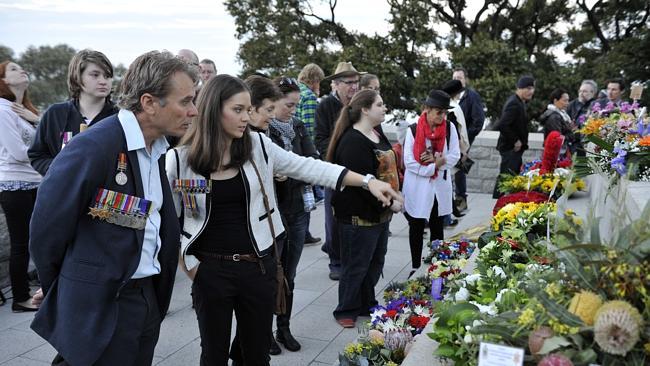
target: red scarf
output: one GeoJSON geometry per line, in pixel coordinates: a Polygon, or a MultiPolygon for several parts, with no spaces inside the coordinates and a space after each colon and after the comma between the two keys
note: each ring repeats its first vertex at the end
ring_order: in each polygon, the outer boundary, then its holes
{"type": "MultiPolygon", "coordinates": [[[[433,153],[442,152],[446,141],[446,118],[442,120],[444,121],[432,131],[427,121],[427,115],[424,111],[419,118],[417,124],[416,135],[414,139],[413,151],[414,157],[420,164],[427,165],[432,163],[424,163],[420,162],[420,157],[423,152],[426,151],[426,140],[428,139],[431,143],[433,153]]],[[[436,167],[436,171],[431,179],[436,179],[438,173],[439,167],[436,167]]]]}

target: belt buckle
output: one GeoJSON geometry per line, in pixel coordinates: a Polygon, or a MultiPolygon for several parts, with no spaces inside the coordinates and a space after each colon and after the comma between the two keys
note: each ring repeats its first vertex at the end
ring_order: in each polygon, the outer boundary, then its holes
{"type": "Polygon", "coordinates": [[[240,255],[241,254],[233,254],[232,258],[233,260],[233,261],[237,262],[241,260],[240,255]]]}

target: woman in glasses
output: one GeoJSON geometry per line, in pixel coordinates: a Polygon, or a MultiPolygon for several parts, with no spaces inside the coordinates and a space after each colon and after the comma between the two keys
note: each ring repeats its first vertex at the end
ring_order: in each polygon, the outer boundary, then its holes
{"type": "MultiPolygon", "coordinates": [[[[198,115],[178,147],[168,151],[166,158],[166,167],[169,180],[177,193],[174,198],[181,224],[181,252],[184,268],[193,275],[192,295],[201,337],[201,365],[227,365],[233,312],[237,319],[244,365],[269,365],[270,333],[277,289],[276,276],[276,259],[273,255],[274,236],[284,233],[284,229],[275,198],[274,175],[279,175],[339,189],[344,186],[362,186],[363,176],[332,164],[299,156],[274,144],[264,134],[252,132],[248,126],[252,109],[250,91],[246,84],[239,79],[228,75],[218,75],[207,82],[198,98],[198,115]]],[[[386,204],[393,198],[400,199],[399,195],[386,183],[374,180],[367,187],[374,196],[386,204]]]]}
{"type": "MultiPolygon", "coordinates": [[[[276,321],[277,327],[276,340],[288,350],[294,352],[302,347],[290,332],[290,319],[293,301],[292,295],[297,268],[303,248],[310,220],[310,213],[315,207],[315,202],[312,186],[300,180],[280,176],[276,178],[275,184],[280,212],[286,226],[287,234],[281,257],[285,275],[292,293],[288,293],[286,314],[277,315],[276,321]]],[[[318,158],[318,153],[302,121],[295,117],[296,108],[300,100],[300,89],[297,81],[293,78],[279,77],[274,80],[275,85],[281,90],[282,96],[276,103],[276,117],[270,122],[269,135],[272,141],[287,151],[306,157],[318,158]]],[[[279,351],[279,348],[271,351],[279,351]]]]}
{"type": "Polygon", "coordinates": [[[6,219],[10,240],[10,255],[9,259],[11,288],[13,297],[12,310],[18,312],[39,310],[37,304],[31,300],[28,276],[29,253],[28,249],[29,237],[29,225],[36,197],[37,188],[42,178],[31,166],[27,154],[27,149],[34,137],[38,120],[38,112],[32,104],[27,94],[29,79],[27,74],[17,63],[7,61],[0,63],[0,124],[2,128],[0,135],[0,203],[6,219]]]}
{"type": "MultiPolygon", "coordinates": [[[[402,205],[398,200],[391,201],[390,208],[380,204],[366,191],[355,186],[339,192],[335,192],[331,202],[338,225],[341,251],[341,276],[339,282],[339,302],[333,314],[338,323],[345,328],[354,328],[357,316],[369,316],[371,308],[378,304],[375,298],[375,287],[382,272],[387,248],[389,225],[393,212],[400,212],[402,205]]],[[[353,96],[349,104],[342,109],[332,136],[327,157],[328,161],[341,165],[365,175],[364,185],[379,180],[389,183],[396,191],[399,186],[396,157],[390,143],[384,134],[376,129],[384,119],[386,110],[380,94],[373,90],[361,90],[353,96]]]]}
{"type": "Polygon", "coordinates": [[[447,110],[452,109],[450,105],[450,96],[445,92],[438,90],[432,90],[427,98],[423,103],[423,111],[417,123],[408,129],[404,146],[404,164],[406,169],[404,175],[403,187],[405,215],[409,224],[409,239],[412,261],[412,269],[410,276],[420,267],[423,244],[423,234],[427,219],[429,224],[430,232],[430,240],[444,239],[443,224],[444,216],[452,213],[452,179],[451,170],[460,159],[459,139],[454,125],[447,120],[446,116],[447,110]]]}

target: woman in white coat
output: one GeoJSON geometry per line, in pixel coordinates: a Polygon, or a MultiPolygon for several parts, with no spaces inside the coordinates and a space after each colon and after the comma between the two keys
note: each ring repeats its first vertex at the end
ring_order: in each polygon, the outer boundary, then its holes
{"type": "Polygon", "coordinates": [[[404,160],[405,170],[403,188],[405,215],[409,224],[409,239],[412,261],[412,268],[411,275],[420,267],[422,254],[424,229],[428,219],[431,240],[444,239],[443,224],[443,218],[452,212],[452,178],[451,170],[459,160],[460,156],[458,135],[453,124],[449,123],[446,118],[447,110],[451,109],[449,95],[439,90],[432,90],[427,98],[423,103],[423,112],[415,126],[408,129],[404,147],[404,160]]]}

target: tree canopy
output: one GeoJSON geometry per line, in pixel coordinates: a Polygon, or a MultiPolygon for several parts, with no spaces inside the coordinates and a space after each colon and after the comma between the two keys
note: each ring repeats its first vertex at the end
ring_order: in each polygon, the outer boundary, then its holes
{"type": "MultiPolygon", "coordinates": [[[[237,57],[243,65],[242,77],[259,70],[271,75],[285,74],[296,75],[304,64],[316,61],[328,75],[339,61],[351,61],[357,69],[378,74],[382,84],[382,96],[390,108],[417,109],[419,98],[451,77],[453,66],[462,66],[468,70],[471,84],[482,95],[489,115],[496,119],[506,98],[513,92],[516,79],[523,74],[532,74],[537,80],[536,95],[531,106],[532,116],[540,114],[548,103],[548,96],[553,89],[562,87],[570,91],[573,99],[582,79],[595,79],[602,87],[607,78],[624,77],[628,83],[635,80],[647,81],[650,77],[649,23],[650,3],[642,0],[597,1],[525,0],[486,0],[471,3],[465,0],[386,0],[390,8],[386,35],[358,33],[347,28],[335,17],[341,10],[338,0],[227,0],[224,4],[237,23],[236,36],[242,41],[237,57]],[[316,12],[317,5],[325,3],[326,11],[316,12]],[[448,27],[451,32],[441,32],[442,25],[448,27]]],[[[330,86],[323,83],[321,90],[327,91],[330,86]]],[[[646,92],[643,99],[650,100],[646,92]]]]}

